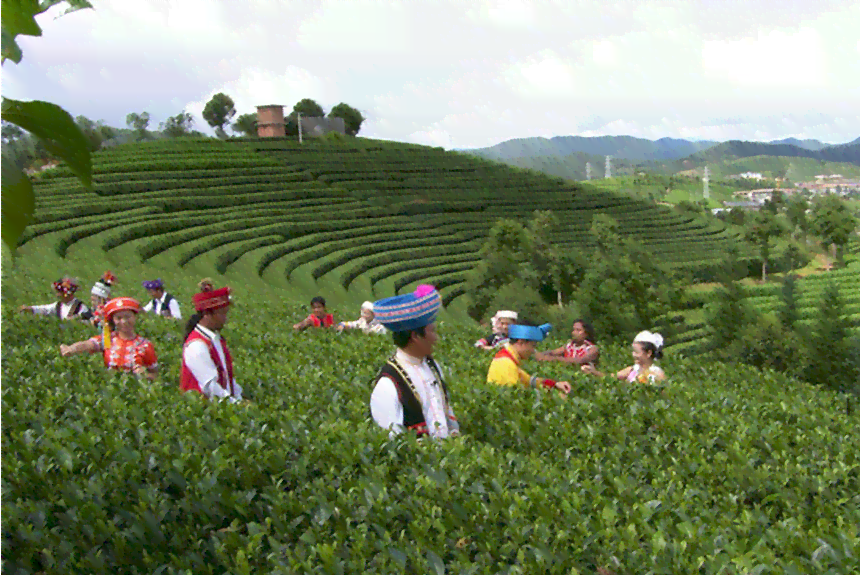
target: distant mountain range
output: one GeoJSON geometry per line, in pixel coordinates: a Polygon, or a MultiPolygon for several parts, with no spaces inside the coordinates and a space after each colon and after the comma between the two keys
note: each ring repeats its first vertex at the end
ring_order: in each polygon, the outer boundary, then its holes
{"type": "MultiPolygon", "coordinates": [[[[674,173],[702,168],[706,165],[729,164],[743,158],[771,157],[806,158],[826,162],[860,165],[860,138],[846,144],[828,145],[816,140],[789,138],[766,143],[733,140],[725,142],[705,141],[691,141],[682,139],[664,138],[655,141],[627,136],[613,136],[591,137],[568,136],[549,138],[525,138],[509,140],[488,148],[458,150],[462,152],[524,168],[535,169],[552,175],[579,180],[586,179],[586,163],[591,162],[592,178],[603,177],[605,156],[611,156],[612,175],[625,175],[642,169],[664,173],[674,173]]],[[[756,160],[745,163],[755,167],[756,160]]],[[[767,166],[773,163],[763,162],[767,166]]]]}

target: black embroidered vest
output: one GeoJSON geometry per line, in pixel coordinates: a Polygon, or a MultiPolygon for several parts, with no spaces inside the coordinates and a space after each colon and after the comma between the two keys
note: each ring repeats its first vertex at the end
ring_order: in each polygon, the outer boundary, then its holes
{"type": "MultiPolygon", "coordinates": [[[[83,302],[76,298],[72,300],[72,307],[69,312],[69,318],[73,317],[78,316],[83,306],[83,302]]],[[[62,319],[61,315],[61,311],[62,303],[57,301],[55,308],[55,314],[57,318],[62,319]]]]}
{"type": "MultiPolygon", "coordinates": [[[[160,314],[163,315],[166,310],[167,313],[165,317],[172,317],[172,313],[170,310],[170,304],[174,299],[172,295],[166,292],[164,296],[164,301],[162,305],[160,314]]],[[[156,309],[158,304],[158,300],[154,299],[150,301],[153,307],[153,314],[156,309]]]]}
{"type": "MultiPolygon", "coordinates": [[[[373,383],[377,383],[382,377],[387,377],[393,381],[403,408],[404,416],[404,426],[408,429],[414,430],[419,436],[428,435],[428,430],[419,395],[413,383],[406,372],[399,364],[393,355],[382,367],[373,383]]],[[[449,402],[447,386],[442,375],[440,367],[433,358],[428,356],[428,364],[437,381],[442,386],[446,412],[449,402]]]]}

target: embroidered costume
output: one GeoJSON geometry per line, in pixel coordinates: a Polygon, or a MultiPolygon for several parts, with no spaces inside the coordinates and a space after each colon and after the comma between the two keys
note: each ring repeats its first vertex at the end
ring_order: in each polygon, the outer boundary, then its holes
{"type": "Polygon", "coordinates": [[[313,326],[318,328],[323,327],[327,328],[332,326],[334,323],[334,319],[333,314],[328,313],[330,314],[326,314],[322,320],[314,314],[310,314],[307,319],[311,321],[313,326]]]}
{"type": "MultiPolygon", "coordinates": [[[[158,367],[157,357],[152,343],[139,335],[130,340],[123,339],[118,333],[111,334],[107,324],[103,335],[95,336],[88,340],[98,346],[91,353],[103,353],[105,367],[120,371],[133,372],[134,368],[140,366],[152,370],[158,367]]],[[[131,298],[120,297],[109,301],[104,307],[105,321],[109,322],[111,317],[117,312],[127,310],[139,314],[140,306],[138,302],[131,298]]]]}
{"type": "Polygon", "coordinates": [[[500,310],[491,318],[492,334],[475,342],[474,347],[490,347],[497,348],[502,346],[507,343],[509,339],[508,335],[502,333],[503,329],[499,321],[506,318],[515,321],[519,318],[517,312],[505,310],[500,310]]]}
{"type": "MultiPolygon", "coordinates": [[[[535,387],[539,384],[549,388],[556,387],[557,381],[530,375],[520,367],[521,359],[515,348],[508,342],[495,356],[489,367],[487,378],[487,382],[506,386],[522,384],[528,386],[535,387]]],[[[512,325],[509,329],[510,339],[536,341],[542,341],[551,328],[550,323],[537,327],[532,326],[512,325]]]]}
{"type": "MultiPolygon", "coordinates": [[[[233,361],[226,341],[220,333],[197,324],[184,343],[180,379],[180,387],[183,392],[194,391],[208,398],[226,399],[232,403],[242,400],[242,389],[236,381],[233,370],[233,361]]],[[[204,286],[204,291],[193,296],[195,308],[201,315],[204,311],[219,309],[230,305],[230,287],[213,290],[208,286],[204,286]]]]}
{"type": "MultiPolygon", "coordinates": [[[[75,319],[79,319],[81,315],[89,312],[89,309],[81,300],[74,298],[69,301],[64,303],[59,301],[55,303],[41,305],[31,306],[33,313],[37,315],[52,316],[62,320],[75,319]]],[[[67,296],[75,293],[79,287],[76,281],[70,278],[64,278],[57,281],[52,284],[53,289],[60,294],[67,296]]]]}
{"type": "Polygon", "coordinates": [[[571,341],[566,344],[564,348],[563,357],[568,358],[580,358],[585,356],[589,349],[595,345],[593,342],[586,340],[582,344],[578,345],[571,341]]]}
{"type": "MultiPolygon", "coordinates": [[[[422,358],[412,356],[399,348],[378,373],[370,401],[371,416],[376,423],[385,429],[389,429],[392,437],[408,428],[421,436],[429,436],[437,439],[459,434],[459,424],[450,404],[447,387],[439,364],[429,355],[422,358]]],[[[434,322],[441,305],[441,296],[432,286],[422,285],[414,293],[382,299],[374,304],[376,318],[389,330],[395,332],[406,332],[428,326],[434,322]]]]}
{"type": "MultiPolygon", "coordinates": [[[[375,316],[369,322],[365,317],[361,316],[358,320],[339,323],[346,329],[359,329],[366,334],[384,334],[386,331],[385,327],[381,324],[375,316]]],[[[362,312],[367,311],[374,312],[374,306],[372,302],[367,301],[363,303],[361,308],[362,312]]]]}
{"type": "Polygon", "coordinates": [[[96,328],[101,327],[104,320],[104,308],[111,293],[111,288],[116,279],[114,275],[108,270],[101,279],[96,282],[91,290],[91,296],[102,301],[96,307],[81,314],[81,318],[90,321],[96,328]]]}

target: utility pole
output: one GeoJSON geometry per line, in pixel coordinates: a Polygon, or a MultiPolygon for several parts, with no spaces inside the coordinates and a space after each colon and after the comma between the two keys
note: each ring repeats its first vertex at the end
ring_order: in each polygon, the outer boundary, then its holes
{"type": "Polygon", "coordinates": [[[586,165],[586,172],[587,180],[591,180],[591,166],[590,162],[587,162],[586,165]]]}
{"type": "Polygon", "coordinates": [[[298,134],[300,145],[302,142],[302,131],[301,118],[301,114],[297,113],[298,134]]]}
{"type": "Polygon", "coordinates": [[[704,169],[703,186],[703,195],[705,200],[709,200],[709,169],[706,165],[704,169]]]}
{"type": "Polygon", "coordinates": [[[611,156],[607,154],[605,162],[605,178],[611,178],[611,156]]]}

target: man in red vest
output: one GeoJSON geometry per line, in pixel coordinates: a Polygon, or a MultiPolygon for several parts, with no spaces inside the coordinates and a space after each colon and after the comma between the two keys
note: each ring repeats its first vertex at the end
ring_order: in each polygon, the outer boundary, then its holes
{"type": "Polygon", "coordinates": [[[220,332],[226,322],[230,303],[230,287],[225,287],[214,291],[210,285],[203,285],[203,291],[193,296],[193,303],[199,315],[199,319],[190,332],[185,342],[183,351],[180,384],[182,392],[195,391],[209,398],[215,398],[235,403],[242,400],[242,389],[235,381],[232,358],[226,343],[220,332]]]}

